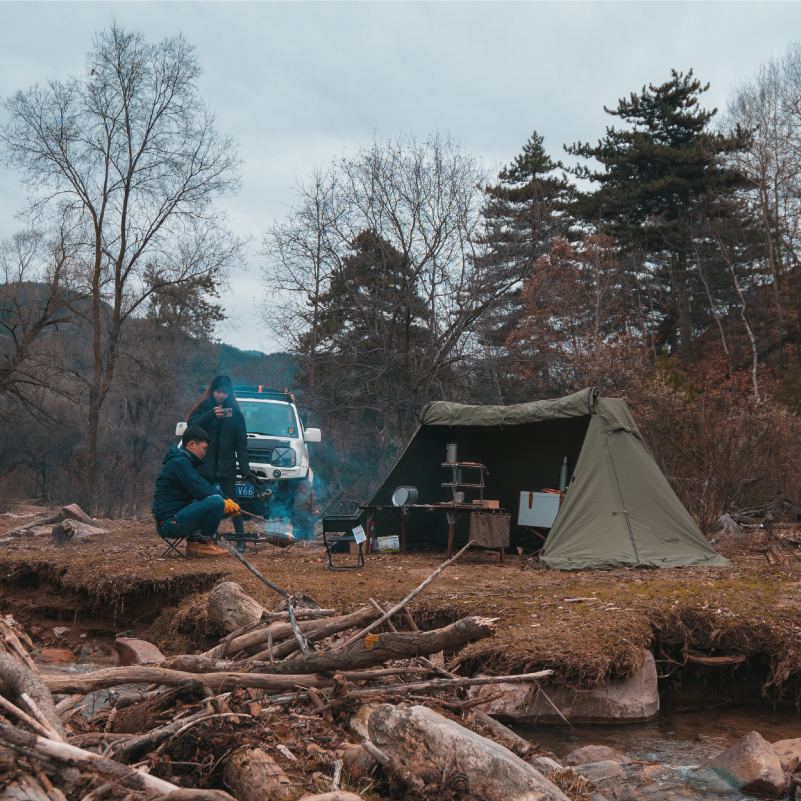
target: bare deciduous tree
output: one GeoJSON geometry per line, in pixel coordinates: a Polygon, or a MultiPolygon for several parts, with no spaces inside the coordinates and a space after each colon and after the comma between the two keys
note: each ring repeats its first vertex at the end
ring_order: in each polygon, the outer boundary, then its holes
{"type": "Polygon", "coordinates": [[[423,402],[454,387],[454,377],[474,352],[484,352],[478,327],[483,316],[519,276],[511,264],[508,276],[483,265],[477,254],[482,196],[480,188],[486,177],[480,165],[446,137],[434,136],[424,141],[403,137],[374,143],[299,186],[297,202],[286,221],[272,227],[265,239],[265,280],[271,295],[266,316],[274,331],[308,363],[309,386],[316,395],[325,379],[330,408],[357,414],[372,413],[395,430],[407,433],[423,402]]]}
{"type": "Polygon", "coordinates": [[[76,316],[74,310],[82,298],[77,288],[75,248],[63,231],[49,238],[43,231],[29,230],[15,235],[11,240],[0,245],[0,364],[0,396],[12,396],[31,412],[44,413],[43,393],[59,391],[59,381],[63,376],[59,335],[74,326],[76,316]]]}
{"type": "Polygon", "coordinates": [[[91,328],[91,369],[84,379],[87,385],[86,415],[88,420],[86,470],[91,480],[94,475],[102,407],[114,383],[123,328],[155,290],[209,278],[219,281],[240,254],[241,244],[230,234],[214,200],[238,188],[238,165],[234,141],[217,133],[214,117],[198,96],[195,83],[200,71],[191,48],[180,35],[151,46],[139,32],[127,32],[115,26],[96,36],[84,75],[17,92],[4,103],[9,119],[0,132],[8,164],[20,171],[23,181],[35,194],[28,215],[63,221],[79,233],[77,259],[82,266],[82,290],[91,300],[84,313],[91,328]]]}

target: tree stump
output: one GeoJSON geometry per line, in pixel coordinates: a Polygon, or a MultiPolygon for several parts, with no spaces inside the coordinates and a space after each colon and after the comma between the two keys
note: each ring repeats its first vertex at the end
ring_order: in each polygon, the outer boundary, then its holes
{"type": "Polygon", "coordinates": [[[223,582],[215,587],[210,594],[207,603],[207,611],[209,615],[227,634],[259,620],[265,610],[261,605],[245,593],[236,582],[223,582]]]}

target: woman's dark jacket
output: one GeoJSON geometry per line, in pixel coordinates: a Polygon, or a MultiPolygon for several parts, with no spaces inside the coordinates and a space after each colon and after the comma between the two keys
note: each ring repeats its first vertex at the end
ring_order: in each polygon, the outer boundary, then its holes
{"type": "Polygon", "coordinates": [[[211,483],[215,478],[236,479],[237,473],[237,456],[241,475],[248,475],[251,471],[248,459],[246,426],[244,417],[240,411],[233,407],[233,417],[217,417],[214,411],[215,403],[213,399],[208,399],[200,404],[187,421],[188,426],[198,425],[208,433],[210,438],[208,450],[202,464],[197,468],[197,472],[211,483]]]}

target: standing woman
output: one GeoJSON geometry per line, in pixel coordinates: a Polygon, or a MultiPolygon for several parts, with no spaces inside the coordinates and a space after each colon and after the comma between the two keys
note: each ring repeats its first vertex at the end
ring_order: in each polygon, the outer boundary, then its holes
{"type": "MultiPolygon", "coordinates": [[[[196,471],[211,484],[219,484],[224,495],[236,501],[237,460],[242,477],[250,475],[251,471],[248,459],[247,438],[245,420],[235,396],[230,378],[223,375],[215,377],[203,395],[190,412],[187,422],[188,426],[201,426],[210,436],[208,451],[201,466],[196,471]]],[[[243,516],[232,517],[237,540],[236,549],[241,552],[245,551],[243,516]]]]}

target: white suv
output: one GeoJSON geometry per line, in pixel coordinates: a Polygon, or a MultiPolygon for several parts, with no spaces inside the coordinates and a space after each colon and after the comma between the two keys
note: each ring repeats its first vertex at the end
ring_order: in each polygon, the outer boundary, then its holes
{"type": "MultiPolygon", "coordinates": [[[[321,431],[316,428],[304,429],[293,398],[289,393],[258,386],[234,386],[234,392],[245,419],[248,444],[248,458],[252,473],[266,482],[271,493],[267,501],[259,497],[258,490],[252,483],[239,479],[236,486],[237,502],[248,506],[253,504],[256,513],[268,518],[292,518],[295,529],[308,529],[310,512],[303,501],[308,499],[314,475],[311,467],[307,443],[320,443],[321,431]]],[[[187,423],[178,423],[175,435],[182,435],[187,423]]]]}

